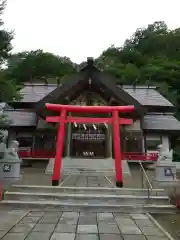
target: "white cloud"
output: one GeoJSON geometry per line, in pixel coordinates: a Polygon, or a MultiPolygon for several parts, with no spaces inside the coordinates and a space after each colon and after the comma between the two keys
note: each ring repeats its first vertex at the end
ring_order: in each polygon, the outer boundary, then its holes
{"type": "Polygon", "coordinates": [[[89,56],[97,57],[101,52],[112,44],[117,46],[121,46],[126,38],[128,38],[137,28],[147,26],[147,24],[159,20],[164,20],[170,28],[174,28],[180,26],[179,10],[180,2],[177,0],[166,1],[158,0],[145,1],[141,0],[94,0],[89,1],[81,0],[8,0],[8,4],[4,16],[5,26],[10,29],[14,29],[16,34],[13,43],[15,52],[40,48],[60,55],[65,55],[78,63],[84,60],[89,56]]]}

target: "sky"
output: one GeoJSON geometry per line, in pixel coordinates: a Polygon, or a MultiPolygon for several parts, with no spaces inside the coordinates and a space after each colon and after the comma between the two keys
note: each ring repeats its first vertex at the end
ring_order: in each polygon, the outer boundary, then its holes
{"type": "Polygon", "coordinates": [[[180,4],[179,0],[132,0],[50,0],[8,0],[6,9],[4,14],[5,28],[15,31],[15,38],[13,41],[14,52],[40,49],[60,55],[70,57],[72,61],[79,63],[86,60],[89,57],[98,57],[102,52],[113,44],[121,47],[125,40],[130,37],[137,28],[144,27],[155,21],[165,21],[170,28],[180,27],[180,19],[179,14],[180,4]]]}

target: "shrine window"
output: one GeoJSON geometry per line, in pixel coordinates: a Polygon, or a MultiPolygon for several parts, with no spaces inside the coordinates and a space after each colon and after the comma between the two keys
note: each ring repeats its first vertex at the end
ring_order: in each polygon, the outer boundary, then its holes
{"type": "Polygon", "coordinates": [[[38,134],[40,135],[36,135],[35,138],[35,149],[46,149],[46,150],[48,149],[55,150],[55,145],[56,147],[55,140],[55,135],[53,134],[38,134]]]}
{"type": "Polygon", "coordinates": [[[15,139],[19,142],[19,147],[22,148],[31,148],[33,145],[33,137],[31,136],[25,136],[27,137],[23,136],[20,136],[15,139]]]}
{"type": "Polygon", "coordinates": [[[19,143],[20,147],[31,147],[32,145],[33,140],[32,137],[27,138],[23,137],[19,138],[17,138],[17,140],[19,143]]]}
{"type": "Polygon", "coordinates": [[[142,138],[142,134],[141,131],[134,131],[128,132],[130,131],[124,131],[122,135],[122,142],[123,146],[122,150],[125,152],[134,153],[136,152],[137,153],[141,153],[143,150],[142,138]]]}

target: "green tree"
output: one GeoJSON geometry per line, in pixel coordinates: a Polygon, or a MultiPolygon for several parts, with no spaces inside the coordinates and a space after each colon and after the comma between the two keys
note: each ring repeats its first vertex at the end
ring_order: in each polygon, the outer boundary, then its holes
{"type": "Polygon", "coordinates": [[[18,53],[11,56],[8,60],[8,68],[7,72],[8,76],[10,79],[14,79],[18,82],[27,82],[50,81],[59,81],[59,79],[63,76],[67,74],[70,74],[76,71],[76,69],[74,65],[69,58],[65,57],[60,57],[53,54],[52,53],[44,52],[41,50],[35,50],[37,51],[24,52],[18,53]]]}
{"type": "MultiPolygon", "coordinates": [[[[11,40],[13,39],[13,32],[9,32],[5,29],[4,28],[4,23],[2,20],[2,15],[6,6],[6,1],[4,1],[0,0],[0,102],[5,102],[10,101],[14,98],[18,98],[19,96],[19,94],[17,92],[18,87],[12,79],[7,80],[6,72],[3,68],[3,64],[5,64],[8,59],[10,55],[10,51],[12,50],[11,40]]],[[[1,113],[0,118],[0,124],[5,123],[5,118],[1,113]]]]}
{"type": "Polygon", "coordinates": [[[103,52],[100,57],[96,61],[99,67],[108,72],[110,72],[119,77],[121,82],[125,84],[131,84],[137,79],[139,84],[146,84],[155,85],[159,87],[159,91],[164,95],[177,106],[177,115],[180,119],[180,87],[179,83],[180,75],[180,28],[173,30],[169,30],[167,26],[163,21],[159,21],[149,25],[145,28],[137,29],[130,39],[127,39],[122,47],[118,47],[112,46],[103,52]]]}

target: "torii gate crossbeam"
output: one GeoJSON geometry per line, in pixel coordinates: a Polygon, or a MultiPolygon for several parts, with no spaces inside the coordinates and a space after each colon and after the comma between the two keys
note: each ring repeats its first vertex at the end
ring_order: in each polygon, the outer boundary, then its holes
{"type": "Polygon", "coordinates": [[[101,123],[112,124],[113,130],[113,143],[115,159],[116,184],[117,187],[123,187],[123,182],[122,161],[121,156],[120,137],[120,133],[119,129],[121,124],[128,124],[128,125],[134,122],[130,119],[119,118],[119,113],[134,112],[134,106],[88,106],[66,105],[52,104],[46,103],[46,109],[55,111],[59,112],[59,116],[49,116],[45,118],[47,122],[59,123],[57,135],[56,148],[56,154],[52,178],[52,185],[55,186],[59,185],[62,161],[62,157],[64,144],[65,129],[65,125],[67,122],[86,123],[101,123]],[[95,113],[111,113],[113,117],[107,118],[97,118],[81,117],[77,117],[67,116],[68,112],[72,112],[95,113]]]}

